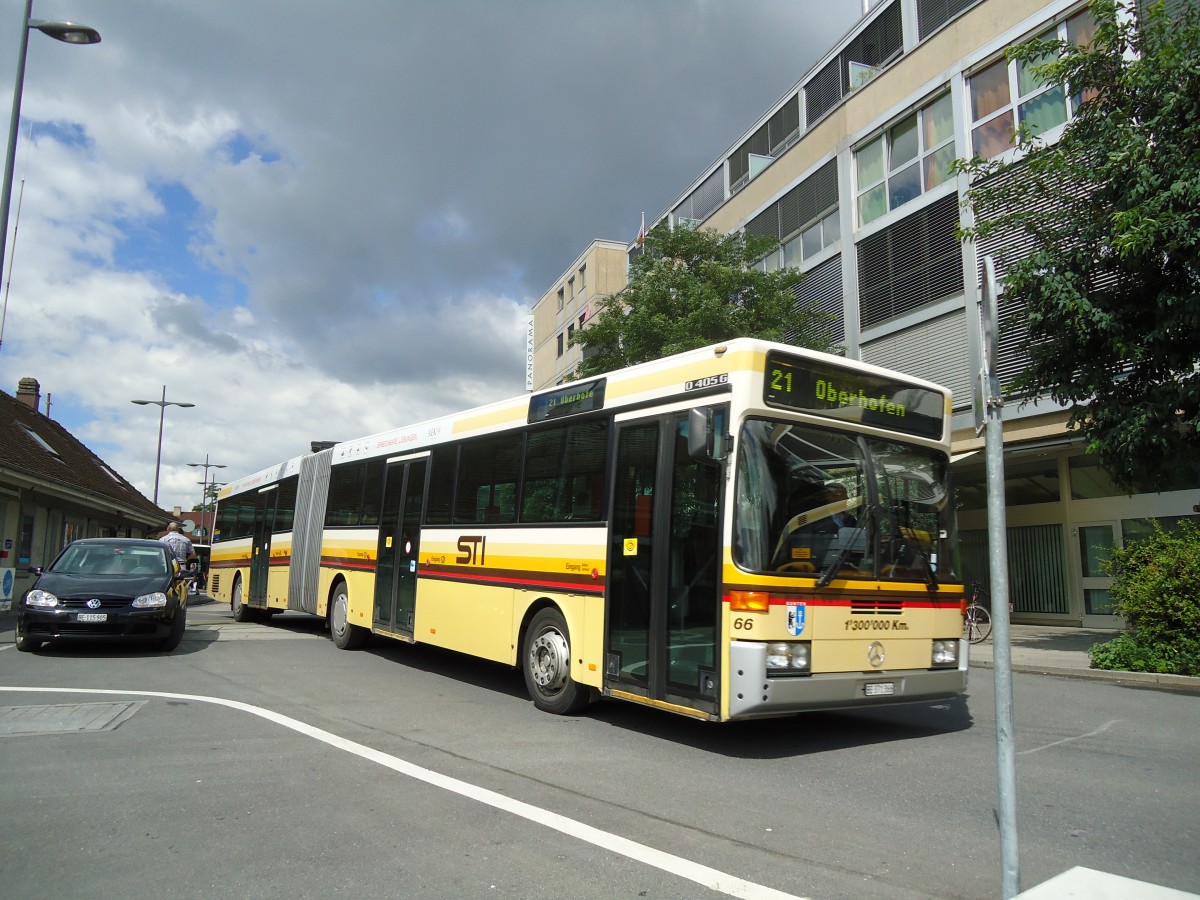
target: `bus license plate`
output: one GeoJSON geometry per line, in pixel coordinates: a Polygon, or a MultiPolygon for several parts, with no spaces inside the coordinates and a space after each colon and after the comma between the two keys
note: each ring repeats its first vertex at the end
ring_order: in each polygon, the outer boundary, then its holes
{"type": "Polygon", "coordinates": [[[107,614],[103,613],[78,613],[76,619],[79,622],[98,623],[107,621],[107,614]]]}
{"type": "Polygon", "coordinates": [[[894,683],[889,682],[887,683],[869,683],[865,685],[865,696],[875,696],[894,695],[895,690],[894,683]]]}

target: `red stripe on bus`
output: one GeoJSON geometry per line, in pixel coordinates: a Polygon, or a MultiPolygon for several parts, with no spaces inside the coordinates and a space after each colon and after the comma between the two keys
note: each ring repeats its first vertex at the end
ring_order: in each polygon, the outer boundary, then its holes
{"type": "Polygon", "coordinates": [[[425,573],[418,576],[423,579],[432,579],[474,584],[562,591],[581,593],[603,594],[605,589],[602,581],[591,584],[585,584],[577,582],[563,582],[547,580],[533,580],[514,577],[503,577],[455,571],[456,572],[445,572],[425,573]]]}

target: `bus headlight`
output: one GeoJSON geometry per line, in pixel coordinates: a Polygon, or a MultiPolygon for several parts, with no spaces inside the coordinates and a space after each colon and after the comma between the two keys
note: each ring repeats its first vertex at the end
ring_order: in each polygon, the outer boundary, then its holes
{"type": "Polygon", "coordinates": [[[810,670],[810,642],[772,642],[767,644],[766,651],[766,667],[768,675],[807,674],[810,670]]]}
{"type": "Polygon", "coordinates": [[[944,640],[934,640],[932,646],[932,666],[937,667],[957,666],[960,643],[958,639],[946,639],[944,640]]]}

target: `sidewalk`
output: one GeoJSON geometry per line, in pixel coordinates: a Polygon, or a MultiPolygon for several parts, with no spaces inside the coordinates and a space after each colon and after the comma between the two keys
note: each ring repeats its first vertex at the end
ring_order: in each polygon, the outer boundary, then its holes
{"type": "MultiPolygon", "coordinates": [[[[1200,678],[1184,676],[1099,670],[1090,668],[1089,647],[1110,640],[1120,632],[1110,630],[1090,629],[1068,626],[1010,625],[1010,650],[1013,671],[1103,680],[1169,690],[1200,693],[1200,678]]],[[[972,667],[993,669],[994,653],[994,634],[983,642],[970,646],[970,663],[972,667]]]]}

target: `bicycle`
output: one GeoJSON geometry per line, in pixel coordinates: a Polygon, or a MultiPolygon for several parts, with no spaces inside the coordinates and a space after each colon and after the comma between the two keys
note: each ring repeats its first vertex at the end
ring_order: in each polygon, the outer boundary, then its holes
{"type": "Polygon", "coordinates": [[[972,583],[971,596],[967,606],[964,621],[965,634],[971,644],[977,644],[987,639],[991,635],[992,625],[989,608],[990,600],[987,595],[980,587],[978,583],[972,583]]]}

